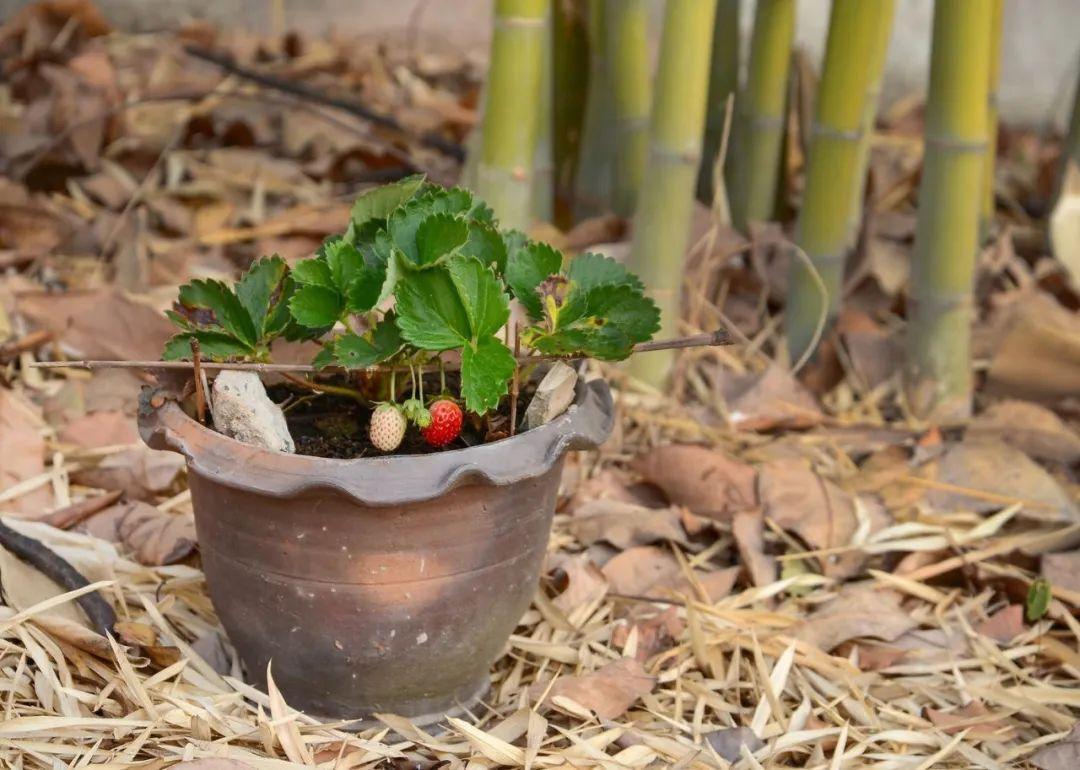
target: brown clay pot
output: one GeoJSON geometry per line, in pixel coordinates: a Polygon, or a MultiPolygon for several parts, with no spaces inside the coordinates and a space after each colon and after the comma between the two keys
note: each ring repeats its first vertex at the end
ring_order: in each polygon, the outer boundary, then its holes
{"type": "Polygon", "coordinates": [[[355,719],[386,711],[427,723],[475,702],[487,691],[489,670],[531,600],[545,553],[565,452],[598,446],[609,434],[614,416],[610,393],[603,381],[579,385],[575,404],[551,423],[511,438],[465,449],[422,455],[337,460],[272,452],[235,441],[197,423],[161,390],[143,392],[139,415],[140,434],[149,446],[186,455],[200,550],[213,604],[253,683],[265,686],[267,668],[292,707],[331,719],[355,719]]]}

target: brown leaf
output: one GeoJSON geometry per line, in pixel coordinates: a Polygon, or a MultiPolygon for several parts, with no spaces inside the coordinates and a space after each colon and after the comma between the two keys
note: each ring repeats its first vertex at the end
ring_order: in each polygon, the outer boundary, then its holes
{"type": "Polygon", "coordinates": [[[1040,770],[1074,770],[1080,766],[1080,722],[1071,729],[1068,734],[1057,743],[1044,747],[1030,757],[1029,762],[1040,770]]]}
{"type": "MultiPolygon", "coordinates": [[[[594,672],[575,676],[560,677],[551,687],[546,700],[550,703],[557,697],[565,697],[593,711],[601,719],[608,720],[615,719],[625,713],[641,696],[652,692],[657,679],[647,674],[641,663],[635,659],[623,658],[606,665],[594,672]]],[[[546,683],[538,683],[529,689],[534,698],[539,697],[547,687],[546,683]]]]}
{"type": "Polygon", "coordinates": [[[132,621],[117,621],[114,625],[113,630],[119,641],[127,645],[150,646],[155,644],[157,640],[156,632],[152,627],[145,624],[132,621]]]}
{"type": "Polygon", "coordinates": [[[985,621],[976,626],[975,631],[996,641],[1001,644],[1007,644],[1025,630],[1023,615],[1025,610],[1021,604],[1010,604],[992,615],[985,621]]]}
{"type": "Polygon", "coordinates": [[[994,350],[986,386],[987,393],[1051,402],[1080,393],[1080,316],[1064,308],[1048,295],[1040,292],[1026,292],[1017,296],[1001,314],[1002,335],[994,350]]]}
{"type": "MultiPolygon", "coordinates": [[[[41,434],[44,424],[39,410],[18,391],[0,387],[0,471],[0,489],[6,489],[22,481],[44,474],[45,441],[41,434]]],[[[44,486],[19,497],[12,501],[0,505],[0,511],[16,508],[33,513],[51,506],[52,496],[48,486],[44,486]]]]}
{"type": "Polygon", "coordinates": [[[756,473],[752,466],[736,461],[723,452],[693,445],[670,444],[655,448],[650,452],[635,459],[632,467],[647,480],[659,487],[673,504],[685,506],[697,514],[713,518],[729,520],[736,512],[756,505],[755,483],[756,473]]]}
{"type": "Polygon", "coordinates": [[[12,248],[19,252],[40,255],[50,252],[66,240],[70,235],[70,229],[65,221],[36,203],[31,203],[23,205],[0,204],[0,247],[12,248]]]}
{"type": "Polygon", "coordinates": [[[1080,550],[1070,552],[1043,554],[1041,565],[1041,573],[1052,585],[1073,591],[1080,592],[1080,550]]]}
{"type": "Polygon", "coordinates": [[[1080,437],[1063,422],[1055,413],[1044,407],[1030,402],[1015,400],[1005,400],[992,405],[971,422],[966,435],[973,438],[1001,440],[1033,458],[1069,464],[1080,461],[1080,437]]]}
{"type": "Polygon", "coordinates": [[[172,765],[169,770],[255,770],[255,767],[247,763],[236,760],[224,758],[204,758],[185,762],[182,762],[172,765]]]}
{"type": "Polygon", "coordinates": [[[758,511],[744,511],[736,514],[732,523],[732,532],[742,561],[749,571],[752,583],[760,588],[776,581],[778,575],[776,560],[764,552],[763,528],[762,512],[758,511]]]}
{"type": "Polygon", "coordinates": [[[670,607],[663,612],[632,623],[619,623],[612,629],[611,645],[617,649],[623,649],[627,643],[632,629],[637,631],[637,646],[636,653],[633,657],[640,662],[644,663],[655,655],[674,646],[685,629],[685,625],[678,615],[678,608],[670,607]]]}
{"type": "MultiPolygon", "coordinates": [[[[850,545],[860,525],[858,505],[871,533],[884,528],[889,522],[889,517],[873,498],[858,498],[818,475],[805,462],[797,460],[781,460],[766,464],[761,468],[759,486],[764,515],[781,527],[796,533],[813,549],[829,549],[850,545]]],[[[821,572],[828,577],[845,578],[858,573],[866,558],[857,550],[820,557],[821,572]]]]}
{"type": "Polygon", "coordinates": [[[136,443],[139,439],[133,417],[119,411],[102,411],[85,415],[72,421],[59,432],[59,440],[87,449],[101,447],[136,443]]]}
{"type": "Polygon", "coordinates": [[[735,727],[717,730],[704,734],[705,741],[725,760],[732,763],[736,762],[742,757],[742,747],[744,746],[752,753],[762,748],[765,744],[749,727],[735,727]]]}
{"type": "Polygon", "coordinates": [[[672,585],[682,573],[678,561],[667,549],[653,546],[639,546],[627,550],[619,554],[606,563],[601,570],[614,592],[628,595],[645,596],[667,585],[672,585]]]}
{"type": "Polygon", "coordinates": [[[126,505],[128,509],[118,524],[118,531],[125,545],[131,549],[139,562],[149,566],[158,566],[175,563],[185,558],[194,550],[196,543],[194,520],[188,515],[164,513],[145,503],[137,501],[126,505]]]}
{"type": "Polygon", "coordinates": [[[1019,450],[1000,441],[967,440],[948,449],[939,462],[936,481],[973,492],[935,488],[929,490],[927,498],[931,505],[942,510],[957,509],[990,512],[1004,508],[1010,498],[1027,501],[1019,515],[1033,520],[1050,522],[1075,521],[1080,515],[1074,502],[1049,474],[1019,450]]]}
{"type": "Polygon", "coordinates": [[[577,607],[601,598],[607,593],[608,585],[600,570],[590,561],[587,552],[573,556],[559,555],[551,568],[562,573],[567,587],[552,601],[557,607],[567,614],[577,607]]]}
{"type": "Polygon", "coordinates": [[[765,431],[781,428],[798,429],[811,427],[820,423],[824,417],[820,407],[810,392],[795,379],[787,369],[773,362],[763,373],[730,378],[723,390],[732,427],[740,430],[765,431]]]}
{"type": "Polygon", "coordinates": [[[1005,723],[1003,716],[995,715],[988,711],[980,701],[974,700],[961,708],[951,711],[944,711],[928,707],[925,709],[926,717],[946,734],[953,734],[967,730],[968,736],[981,739],[1008,740],[1013,736],[1014,728],[1005,723]]]}
{"type": "Polygon", "coordinates": [[[72,472],[72,480],[84,485],[109,490],[122,490],[127,498],[135,500],[145,499],[171,491],[184,467],[184,457],[171,452],[152,450],[144,446],[137,446],[124,451],[107,455],[96,466],[72,472]]]}
{"type": "Polygon", "coordinates": [[[792,628],[791,635],[826,652],[830,651],[843,642],[853,639],[867,637],[893,641],[919,624],[901,606],[899,594],[889,591],[876,589],[870,584],[851,584],[842,588],[835,597],[821,606],[808,618],[792,628]]]}
{"type": "Polygon", "coordinates": [[[638,545],[645,545],[669,540],[685,545],[690,545],[680,522],[680,512],[674,508],[654,509],[632,504],[610,500],[594,500],[578,508],[570,522],[570,532],[585,545],[603,540],[622,550],[638,545]]]}

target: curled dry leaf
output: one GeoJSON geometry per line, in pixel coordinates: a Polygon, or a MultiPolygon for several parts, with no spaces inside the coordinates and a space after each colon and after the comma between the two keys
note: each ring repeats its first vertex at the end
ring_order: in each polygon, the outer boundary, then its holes
{"type": "Polygon", "coordinates": [[[942,510],[971,510],[984,513],[999,510],[1013,500],[1026,501],[1019,516],[1034,520],[1050,522],[1075,521],[1080,517],[1076,504],[1048,473],[1021,451],[1000,441],[967,440],[948,449],[938,464],[936,481],[949,485],[953,489],[931,488],[927,494],[928,501],[936,508],[942,510]],[[972,492],[959,491],[956,486],[972,492]]]}
{"type": "Polygon", "coordinates": [[[851,584],[841,589],[836,596],[817,609],[810,617],[793,627],[791,635],[826,652],[830,651],[843,642],[854,639],[868,637],[892,642],[918,625],[908,612],[902,608],[899,595],[890,591],[877,589],[871,584],[851,584]]]}
{"type": "Polygon", "coordinates": [[[177,562],[188,556],[195,548],[196,538],[193,518],[186,515],[165,513],[144,502],[135,501],[108,508],[86,521],[85,529],[94,536],[113,542],[122,543],[133,551],[136,560],[145,565],[158,566],[177,562]]]}
{"type": "Polygon", "coordinates": [[[1080,551],[1046,554],[1042,557],[1041,566],[1041,573],[1052,585],[1073,591],[1080,592],[1080,551]]]}
{"type": "Polygon", "coordinates": [[[633,468],[648,481],[661,489],[672,503],[684,506],[697,514],[712,518],[729,520],[737,511],[756,506],[755,480],[756,473],[753,467],[733,459],[722,451],[694,445],[671,444],[658,447],[634,460],[633,468]]]}
{"type": "Polygon", "coordinates": [[[768,585],[777,580],[777,567],[776,560],[764,552],[763,523],[761,511],[744,511],[735,515],[732,525],[732,531],[740,557],[750,574],[753,585],[760,587],[768,585]]]}
{"type": "Polygon", "coordinates": [[[690,545],[681,523],[680,511],[672,508],[654,509],[612,500],[594,500],[583,505],[577,509],[570,523],[570,530],[582,543],[588,545],[603,540],[620,549],[670,540],[685,545],[690,545]]]}
{"type": "Polygon", "coordinates": [[[577,607],[602,598],[608,592],[608,583],[598,568],[590,561],[588,552],[571,556],[561,555],[554,559],[551,568],[565,580],[565,587],[559,595],[554,598],[553,604],[565,613],[568,613],[577,607]]]}
{"type": "Polygon", "coordinates": [[[708,744],[726,761],[734,763],[740,759],[743,745],[753,754],[766,744],[748,727],[737,727],[717,730],[707,733],[703,736],[708,744]]]}
{"type": "Polygon", "coordinates": [[[973,420],[967,431],[967,436],[982,439],[997,439],[1023,452],[1032,458],[1070,464],[1080,460],[1080,437],[1072,430],[1050,409],[1030,402],[1015,400],[1005,400],[992,405],[973,420]]]}
{"type": "Polygon", "coordinates": [[[87,449],[128,444],[135,444],[139,439],[133,418],[124,412],[115,410],[88,413],[71,421],[59,432],[59,441],[87,449]]]}
{"type": "Polygon", "coordinates": [[[783,428],[792,429],[809,428],[821,423],[823,415],[819,405],[811,393],[794,378],[790,371],[773,362],[765,371],[759,374],[730,377],[722,390],[732,427],[740,430],[765,431],[783,428]]]}
{"type": "Polygon", "coordinates": [[[953,734],[967,730],[969,736],[983,739],[1008,740],[1014,734],[1014,728],[1005,722],[1006,717],[993,714],[978,700],[974,700],[963,707],[950,711],[926,708],[926,717],[937,727],[947,734],[953,734]]]}
{"type": "MultiPolygon", "coordinates": [[[[14,485],[44,473],[45,442],[40,430],[45,426],[39,410],[18,391],[0,387],[0,480],[0,489],[5,490],[14,485]]],[[[9,503],[0,503],[0,511],[17,507],[28,512],[47,508],[51,501],[51,494],[47,486],[31,491],[9,503]]]]}
{"type": "Polygon", "coordinates": [[[697,596],[696,584],[713,602],[728,595],[733,588],[738,575],[738,568],[728,568],[710,571],[693,571],[693,583],[669,549],[655,546],[640,546],[631,548],[616,555],[605,563],[601,570],[613,592],[627,595],[660,598],[676,595],[697,596]]]}
{"type": "Polygon", "coordinates": [[[1030,763],[1041,770],[1074,770],[1080,766],[1080,723],[1078,723],[1059,742],[1041,749],[1029,758],[1030,763]]]}
{"type": "MultiPolygon", "coordinates": [[[[832,549],[852,545],[858,532],[864,537],[886,527],[890,520],[880,503],[869,497],[857,497],[817,474],[802,460],[781,460],[764,465],[760,472],[759,489],[765,516],[784,529],[795,532],[813,549],[832,549]]],[[[852,551],[827,555],[819,558],[822,573],[829,577],[844,578],[856,575],[866,560],[862,552],[852,551]]]]}
{"type": "MultiPolygon", "coordinates": [[[[601,667],[592,673],[574,676],[560,677],[551,687],[546,699],[546,703],[557,703],[559,698],[566,698],[594,712],[600,719],[609,720],[622,716],[641,696],[652,692],[657,680],[646,672],[642,664],[634,659],[624,658],[601,667]]],[[[547,688],[547,683],[539,682],[529,689],[533,698],[539,698],[547,688]]]]}
{"type": "Polygon", "coordinates": [[[110,490],[122,490],[128,499],[148,499],[156,495],[167,493],[173,488],[184,467],[184,458],[172,452],[152,450],[144,446],[139,445],[130,449],[105,456],[97,465],[71,473],[73,480],[86,486],[110,490]]]}
{"type": "Polygon", "coordinates": [[[671,648],[681,636],[685,629],[685,625],[675,607],[670,607],[664,611],[629,623],[619,623],[612,628],[611,645],[618,649],[624,650],[624,655],[628,655],[625,649],[633,630],[637,635],[635,655],[630,656],[643,663],[658,653],[671,648]]]}
{"type": "Polygon", "coordinates": [[[1076,396],[1080,391],[1080,316],[1060,305],[1053,297],[1041,292],[1021,292],[1001,311],[999,323],[1002,328],[1000,340],[995,347],[986,385],[987,393],[1050,402],[1076,396]]]}
{"type": "Polygon", "coordinates": [[[1025,630],[1024,619],[1024,607],[1019,604],[1011,604],[991,615],[988,619],[976,626],[974,630],[978,633],[988,637],[1001,644],[1007,644],[1025,630]]]}

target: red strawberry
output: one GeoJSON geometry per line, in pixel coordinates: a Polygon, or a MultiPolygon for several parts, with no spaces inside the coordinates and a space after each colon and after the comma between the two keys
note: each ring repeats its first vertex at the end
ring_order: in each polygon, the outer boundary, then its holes
{"type": "Polygon", "coordinates": [[[430,422],[428,426],[422,429],[422,435],[429,445],[436,447],[444,447],[460,435],[463,419],[462,409],[452,400],[444,398],[436,401],[429,406],[430,422]]]}
{"type": "Polygon", "coordinates": [[[372,414],[369,427],[369,437],[373,445],[382,452],[391,452],[399,447],[403,439],[407,424],[406,419],[401,409],[398,405],[390,403],[383,403],[378,406],[372,414]]]}

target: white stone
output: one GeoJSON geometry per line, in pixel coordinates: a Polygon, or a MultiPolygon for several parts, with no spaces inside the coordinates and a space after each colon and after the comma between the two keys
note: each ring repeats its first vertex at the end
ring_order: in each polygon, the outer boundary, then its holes
{"type": "Polygon", "coordinates": [[[295,451],[295,444],[289,432],[283,412],[268,396],[258,374],[250,371],[224,370],[217,375],[212,386],[212,414],[215,427],[219,432],[245,443],[276,451],[291,453],[295,451]]]}
{"type": "Polygon", "coordinates": [[[564,412],[574,400],[576,383],[578,375],[573,368],[562,362],[555,362],[541,381],[533,398],[525,412],[526,429],[531,429],[550,422],[564,412]]]}

